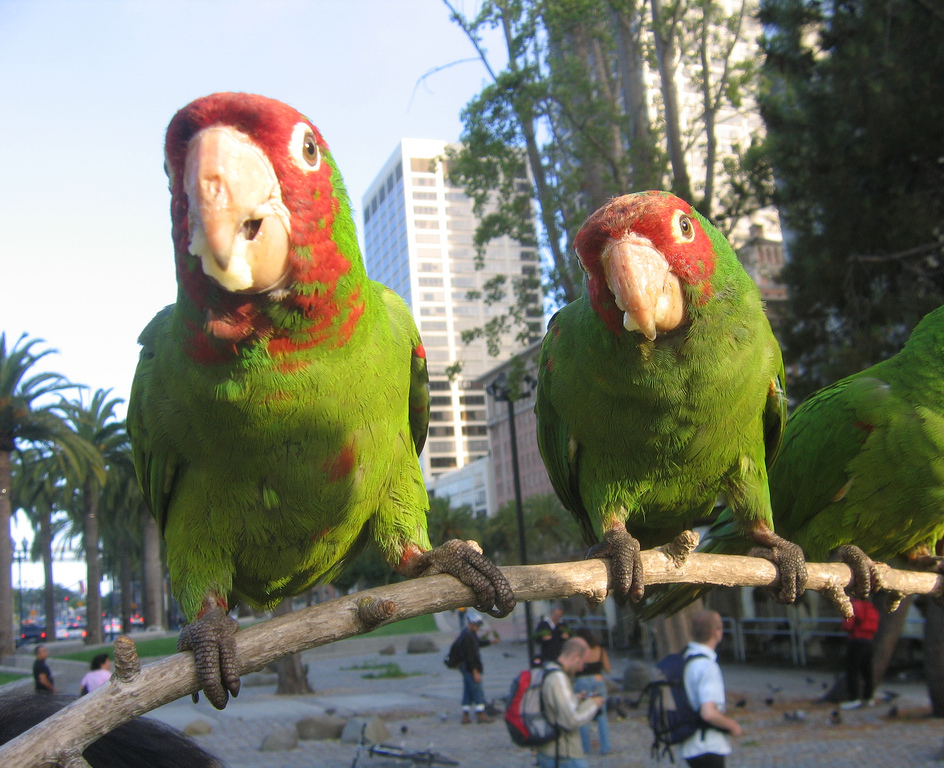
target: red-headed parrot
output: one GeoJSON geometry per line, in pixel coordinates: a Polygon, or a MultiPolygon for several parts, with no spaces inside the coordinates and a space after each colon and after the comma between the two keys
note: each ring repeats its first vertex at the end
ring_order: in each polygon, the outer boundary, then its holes
{"type": "Polygon", "coordinates": [[[194,650],[203,690],[220,709],[239,686],[233,660],[235,621],[226,614],[234,597],[264,610],[338,573],[371,538],[389,564],[404,576],[447,571],[474,589],[480,609],[505,616],[515,603],[507,580],[471,543],[453,541],[431,551],[426,531],[427,494],[417,456],[425,442],[429,413],[428,383],[424,349],[408,308],[394,292],[367,278],[356,239],[349,200],[336,164],[316,126],[291,107],[258,95],[221,93],[195,100],[176,114],[168,128],[165,145],[178,290],[177,302],[161,311],[140,335],[142,349],[128,410],[134,457],[143,493],[164,534],[173,591],[190,623],[181,634],[180,648],[194,650]]]}
{"type": "MultiPolygon", "coordinates": [[[[944,571],[941,557],[936,556],[937,543],[944,538],[944,306],[923,317],[900,353],[865,370],[841,380],[811,395],[788,419],[781,450],[769,471],[771,500],[777,530],[800,545],[810,560],[842,559],[852,567],[857,595],[864,597],[873,589],[870,558],[886,560],[903,555],[914,567],[944,571]]],[[[750,545],[738,532],[727,509],[708,533],[698,551],[720,554],[743,554],[750,545]]],[[[663,591],[646,610],[647,614],[675,612],[708,589],[675,584],[663,591]]]]}
{"type": "Polygon", "coordinates": [[[644,595],[639,542],[629,532],[645,534],[648,542],[664,543],[694,521],[710,514],[721,492],[730,500],[740,528],[781,571],[780,600],[791,601],[805,589],[806,571],[802,550],[773,532],[766,469],[780,442],[785,414],[782,359],[755,286],[724,237],[686,202],[664,192],[647,192],[616,197],[589,217],[575,237],[575,250],[586,275],[586,292],[552,317],[542,350],[536,406],[540,450],[557,495],[580,523],[592,556],[613,558],[614,595],[619,601],[644,595]]]}

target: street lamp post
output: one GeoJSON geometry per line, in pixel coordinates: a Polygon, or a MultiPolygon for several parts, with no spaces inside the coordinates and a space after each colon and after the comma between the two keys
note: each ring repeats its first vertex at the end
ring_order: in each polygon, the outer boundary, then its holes
{"type": "MultiPolygon", "coordinates": [[[[517,444],[515,405],[517,400],[533,391],[537,383],[528,373],[522,379],[523,387],[512,388],[504,371],[491,384],[486,387],[486,391],[498,402],[506,402],[508,416],[512,463],[512,471],[519,545],[519,557],[522,565],[527,565],[526,545],[519,463],[517,444]]],[[[532,618],[530,601],[524,603],[529,666],[535,657],[532,633],[532,618]]]]}

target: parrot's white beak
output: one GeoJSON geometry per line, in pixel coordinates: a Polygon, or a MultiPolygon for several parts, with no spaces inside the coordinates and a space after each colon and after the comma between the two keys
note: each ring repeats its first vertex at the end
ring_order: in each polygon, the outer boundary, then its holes
{"type": "Polygon", "coordinates": [[[625,237],[610,241],[604,249],[601,259],[607,284],[614,296],[617,307],[624,312],[623,326],[630,331],[640,331],[651,341],[656,339],[658,333],[664,333],[678,327],[685,318],[684,300],[679,279],[672,271],[666,259],[647,237],[629,232],[625,237]]]}
{"type": "Polygon", "coordinates": [[[267,156],[248,136],[228,126],[214,126],[201,131],[189,141],[184,170],[184,187],[189,203],[190,252],[200,258],[204,272],[226,290],[232,292],[260,293],[284,286],[290,276],[288,266],[290,215],[282,200],[278,178],[267,156]]]}

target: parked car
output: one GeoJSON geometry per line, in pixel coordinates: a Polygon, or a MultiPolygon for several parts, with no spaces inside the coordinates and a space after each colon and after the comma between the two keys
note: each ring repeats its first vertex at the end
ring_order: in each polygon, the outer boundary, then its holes
{"type": "Polygon", "coordinates": [[[16,642],[16,647],[29,644],[39,644],[47,640],[46,627],[34,624],[21,624],[20,634],[16,642]]]}
{"type": "Polygon", "coordinates": [[[87,635],[85,623],[73,619],[67,626],[67,634],[69,639],[84,639],[87,635]]]}

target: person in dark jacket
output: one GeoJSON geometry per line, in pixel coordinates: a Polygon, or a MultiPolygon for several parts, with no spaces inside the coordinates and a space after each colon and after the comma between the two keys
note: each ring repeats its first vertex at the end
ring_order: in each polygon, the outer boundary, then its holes
{"type": "Polygon", "coordinates": [[[469,608],[466,612],[466,625],[458,637],[460,662],[459,669],[463,677],[462,724],[471,723],[473,712],[478,723],[487,723],[493,720],[485,714],[485,698],[482,684],[483,666],[480,652],[480,648],[491,643],[491,640],[478,635],[483,623],[483,617],[476,611],[469,608]]]}
{"type": "Polygon", "coordinates": [[[564,611],[561,605],[555,604],[548,615],[543,617],[537,626],[533,636],[540,644],[539,654],[533,661],[533,666],[540,666],[546,663],[557,659],[566,640],[570,638],[569,628],[562,622],[564,611]]]}

